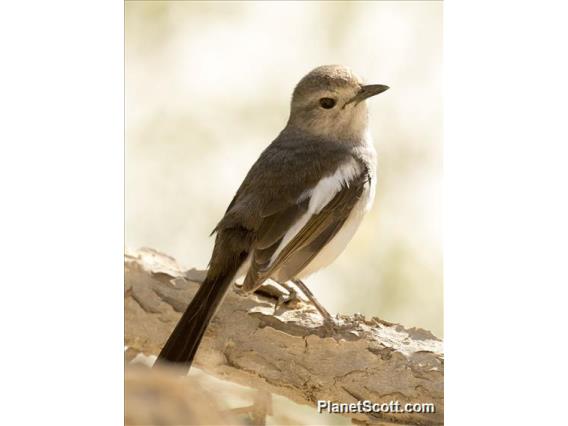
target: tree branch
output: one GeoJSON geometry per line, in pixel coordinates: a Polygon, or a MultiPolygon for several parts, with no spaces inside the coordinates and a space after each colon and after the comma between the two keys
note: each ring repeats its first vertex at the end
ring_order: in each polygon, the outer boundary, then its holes
{"type": "MultiPolygon", "coordinates": [[[[217,377],[261,390],[283,395],[296,402],[315,406],[318,400],[346,403],[368,400],[380,404],[398,400],[403,408],[406,403],[434,403],[436,413],[344,413],[358,423],[376,424],[438,425],[443,423],[443,363],[442,342],[428,331],[389,323],[376,318],[366,319],[361,315],[339,315],[340,329],[331,337],[326,337],[320,316],[312,306],[303,302],[280,307],[274,313],[274,304],[280,291],[277,285],[267,287],[260,293],[245,298],[231,290],[209,326],[193,365],[217,377]]],[[[150,249],[142,249],[125,255],[125,342],[131,353],[157,354],[161,348],[204,277],[205,272],[193,270],[184,273],[173,258],[150,249]]]]}

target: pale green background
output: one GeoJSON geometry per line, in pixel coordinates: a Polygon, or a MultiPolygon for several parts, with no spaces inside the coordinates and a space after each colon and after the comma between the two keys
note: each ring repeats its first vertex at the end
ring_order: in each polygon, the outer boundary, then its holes
{"type": "Polygon", "coordinates": [[[348,65],[369,82],[390,85],[391,89],[370,101],[371,129],[379,155],[379,178],[375,205],[346,251],[332,266],[307,280],[314,293],[331,312],[360,313],[427,329],[442,337],[443,327],[441,233],[442,121],[442,2],[258,2],[126,2],[126,242],[129,249],[147,245],[175,256],[184,267],[206,267],[214,240],[209,236],[245,175],[264,147],[274,139],[287,120],[290,96],[296,81],[317,65],[334,63],[348,65]]]}
{"type": "Polygon", "coordinates": [[[375,205],[350,245],[334,265],[307,280],[315,293],[332,312],[357,312],[432,330],[436,335],[442,335],[441,180],[442,117],[441,112],[441,2],[326,3],[261,3],[127,2],[126,7],[126,242],[129,247],[150,246],[175,256],[184,266],[206,267],[214,239],[207,236],[219,220],[245,174],[262,150],[286,124],[292,88],[301,76],[317,65],[331,63],[347,64],[370,82],[389,84],[392,89],[370,101],[371,128],[379,155],[379,178],[375,205]]]}

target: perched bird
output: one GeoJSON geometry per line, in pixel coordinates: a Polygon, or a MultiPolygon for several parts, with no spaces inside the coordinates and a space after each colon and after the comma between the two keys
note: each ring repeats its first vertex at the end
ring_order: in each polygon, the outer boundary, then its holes
{"type": "Polygon", "coordinates": [[[158,357],[158,363],[171,362],[190,367],[206,328],[228,289],[236,278],[245,276],[242,291],[253,292],[269,278],[279,283],[292,282],[301,289],[322,315],[326,326],[333,325],[333,319],[304,284],[302,279],[334,261],[347,245],[373,201],[376,181],[376,154],[369,131],[366,99],[390,88],[384,85],[367,85],[347,67],[336,65],[317,67],[300,80],[293,93],[289,120],[279,135],[262,153],[250,170],[214,231],[217,235],[206,278],[173,331],[158,357]]]}

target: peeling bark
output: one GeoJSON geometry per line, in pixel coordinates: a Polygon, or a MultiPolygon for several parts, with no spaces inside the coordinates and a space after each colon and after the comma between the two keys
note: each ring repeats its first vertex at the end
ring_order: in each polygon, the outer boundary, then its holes
{"type": "MultiPolygon", "coordinates": [[[[248,297],[241,296],[235,291],[230,291],[206,332],[194,362],[197,367],[217,377],[261,390],[286,396],[296,402],[315,406],[318,399],[346,403],[369,400],[375,403],[388,403],[396,399],[401,403],[434,403],[436,413],[354,413],[344,414],[360,424],[438,425],[443,423],[443,362],[442,342],[428,331],[394,324],[375,318],[367,319],[361,315],[338,315],[339,328],[331,337],[325,330],[318,312],[309,304],[302,301],[279,307],[274,313],[274,305],[281,291],[277,285],[263,287],[259,293],[248,297]]],[[[174,259],[149,248],[125,255],[125,342],[129,350],[149,355],[158,353],[204,277],[204,272],[195,270],[183,272],[174,259]]]]}

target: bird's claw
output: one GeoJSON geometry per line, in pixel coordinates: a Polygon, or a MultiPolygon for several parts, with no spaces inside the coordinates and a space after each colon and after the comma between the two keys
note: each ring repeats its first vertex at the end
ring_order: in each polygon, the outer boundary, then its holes
{"type": "Polygon", "coordinates": [[[280,306],[285,305],[287,305],[294,301],[299,300],[296,290],[288,286],[287,291],[288,289],[288,294],[283,294],[279,295],[279,296],[276,302],[275,301],[274,314],[275,314],[280,306]]]}

